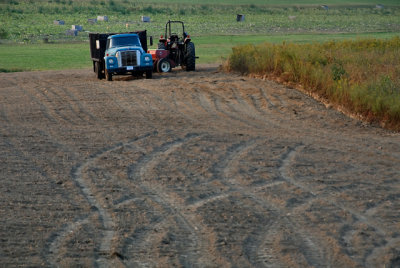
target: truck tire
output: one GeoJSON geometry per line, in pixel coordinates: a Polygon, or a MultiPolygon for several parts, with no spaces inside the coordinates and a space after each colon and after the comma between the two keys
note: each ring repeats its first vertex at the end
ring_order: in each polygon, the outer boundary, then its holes
{"type": "Polygon", "coordinates": [[[106,70],[108,69],[105,69],[105,74],[107,82],[108,81],[112,81],[112,73],[110,73],[106,70]]]}
{"type": "Polygon", "coordinates": [[[157,62],[157,70],[159,73],[163,73],[170,72],[171,70],[171,64],[169,60],[165,58],[162,59],[157,62]]]}
{"type": "Polygon", "coordinates": [[[150,70],[151,71],[146,71],[146,79],[152,79],[152,74],[154,73],[150,70]]]}
{"type": "Polygon", "coordinates": [[[195,71],[195,62],[196,58],[195,53],[195,48],[194,43],[190,42],[189,41],[186,45],[186,52],[185,56],[186,60],[186,71],[195,71]]]}
{"type": "Polygon", "coordinates": [[[102,69],[101,66],[100,62],[95,62],[95,72],[98,79],[102,79],[103,77],[102,69]]]}

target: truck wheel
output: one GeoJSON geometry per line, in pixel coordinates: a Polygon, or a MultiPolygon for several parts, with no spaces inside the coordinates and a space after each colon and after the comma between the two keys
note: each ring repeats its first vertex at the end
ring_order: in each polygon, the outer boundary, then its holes
{"type": "Polygon", "coordinates": [[[186,46],[186,52],[185,56],[186,60],[186,71],[195,71],[195,59],[196,61],[195,52],[195,48],[194,43],[190,42],[188,42],[186,46]]]}
{"type": "Polygon", "coordinates": [[[160,60],[157,63],[157,71],[161,73],[170,72],[171,70],[171,64],[169,60],[165,58],[160,60]]]}
{"type": "Polygon", "coordinates": [[[152,79],[152,74],[154,73],[150,70],[151,71],[146,71],[146,79],[152,79]]]}
{"type": "Polygon", "coordinates": [[[106,70],[108,69],[105,70],[106,80],[108,81],[112,81],[112,73],[110,73],[106,70]]]}
{"type": "Polygon", "coordinates": [[[102,79],[103,77],[103,75],[101,65],[99,62],[95,62],[95,72],[98,79],[102,79]]]}

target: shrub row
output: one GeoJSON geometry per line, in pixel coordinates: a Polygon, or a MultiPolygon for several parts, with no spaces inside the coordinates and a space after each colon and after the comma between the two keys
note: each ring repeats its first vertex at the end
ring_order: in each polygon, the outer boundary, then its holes
{"type": "Polygon", "coordinates": [[[266,43],[259,45],[246,45],[234,47],[232,52],[224,67],[229,71],[235,71],[245,74],[265,75],[283,81],[300,85],[306,90],[319,95],[334,104],[340,105],[352,112],[363,116],[365,120],[379,122],[390,128],[400,130],[400,38],[396,37],[389,40],[379,40],[375,39],[363,40],[350,40],[337,42],[333,41],[325,43],[303,44],[277,44],[266,43]]]}

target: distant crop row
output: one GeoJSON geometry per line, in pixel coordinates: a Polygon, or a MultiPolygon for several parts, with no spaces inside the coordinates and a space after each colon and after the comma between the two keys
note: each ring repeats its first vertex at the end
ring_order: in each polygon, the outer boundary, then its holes
{"type": "Polygon", "coordinates": [[[281,7],[251,4],[247,5],[198,4],[164,3],[153,4],[145,1],[113,0],[91,0],[83,1],[61,0],[36,1],[30,0],[6,0],[0,3],[0,38],[14,41],[35,42],[45,37],[51,40],[67,39],[86,40],[88,31],[95,32],[116,32],[140,29],[147,29],[151,35],[161,35],[165,24],[168,19],[179,19],[185,21],[189,33],[196,36],[215,35],[304,33],[326,33],[389,32],[400,32],[400,6],[392,6],[379,9],[372,5],[367,7],[355,7],[347,6],[333,7],[326,11],[317,5],[313,6],[287,6],[281,7]],[[87,32],[79,33],[78,37],[66,37],[65,32],[74,24],[82,25],[87,32]],[[110,18],[109,22],[90,24],[87,19],[98,17],[96,15],[106,15],[110,18]],[[141,23],[139,18],[143,15],[151,17],[151,23],[141,23]],[[245,14],[245,22],[236,22],[236,14],[245,14]],[[64,20],[66,25],[54,25],[52,21],[57,19],[64,20]]]}
{"type": "Polygon", "coordinates": [[[396,37],[389,40],[378,40],[374,39],[333,42],[309,44],[285,44],[276,45],[268,43],[256,46],[252,45],[247,45],[235,47],[226,64],[226,68],[231,71],[236,71],[247,74],[263,75],[288,82],[302,87],[306,90],[317,94],[327,99],[332,103],[342,105],[354,113],[359,114],[370,121],[378,121],[393,129],[400,130],[400,38],[396,37]]]}

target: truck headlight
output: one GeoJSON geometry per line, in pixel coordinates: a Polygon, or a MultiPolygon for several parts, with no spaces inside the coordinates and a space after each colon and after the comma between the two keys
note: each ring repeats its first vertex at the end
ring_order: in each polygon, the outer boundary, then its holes
{"type": "Polygon", "coordinates": [[[146,61],[150,61],[150,57],[149,56],[145,56],[144,59],[146,61]]]}

